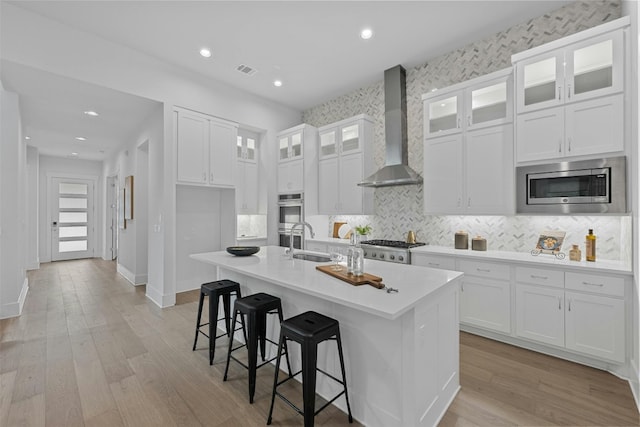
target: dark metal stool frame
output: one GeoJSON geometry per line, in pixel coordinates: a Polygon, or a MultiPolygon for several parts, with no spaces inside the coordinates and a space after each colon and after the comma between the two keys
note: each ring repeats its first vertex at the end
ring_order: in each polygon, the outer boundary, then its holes
{"type": "Polygon", "coordinates": [[[347,406],[349,423],[353,422],[348,395],[342,345],[338,321],[313,311],[308,311],[282,322],[279,342],[270,409],[266,425],[271,425],[274,404],[276,395],[280,398],[297,412],[304,417],[304,427],[313,427],[315,416],[344,394],[347,406]],[[278,374],[282,347],[286,345],[287,339],[297,342],[301,345],[302,361],[302,369],[278,383],[278,374]],[[342,376],[341,380],[317,367],[317,345],[327,340],[335,340],[337,344],[342,376]],[[316,370],[343,385],[343,390],[315,412],[315,402],[316,370]],[[301,410],[283,395],[276,388],[301,373],[303,377],[303,403],[304,411],[301,410]]]}
{"type": "MultiPolygon", "coordinates": [[[[229,334],[231,321],[230,314],[230,297],[234,292],[237,298],[241,298],[241,293],[239,283],[230,280],[224,279],[202,284],[200,294],[195,336],[192,350],[195,352],[199,333],[209,338],[209,361],[212,366],[215,353],[215,341],[219,338],[234,334],[229,334]],[[209,322],[200,324],[201,320],[205,294],[209,299],[209,322]],[[216,335],[217,323],[222,320],[225,320],[226,332],[220,335],[216,335]],[[219,297],[222,297],[225,316],[217,319],[218,311],[219,297]],[[208,334],[203,332],[200,328],[209,325],[208,334]]],[[[242,329],[246,338],[246,333],[244,330],[244,321],[242,327],[236,330],[242,329]]],[[[232,330],[236,332],[235,325],[232,330]]]]}
{"type": "MultiPolygon", "coordinates": [[[[256,382],[256,371],[261,367],[271,362],[281,355],[280,350],[277,356],[265,361],[265,350],[267,341],[275,345],[279,344],[266,337],[266,314],[278,314],[280,324],[283,320],[282,307],[280,298],[264,293],[257,293],[246,297],[235,299],[232,329],[235,329],[237,315],[240,314],[243,324],[245,324],[244,315],[247,315],[248,340],[245,334],[245,343],[233,348],[233,336],[230,336],[227,359],[223,381],[227,380],[228,371],[231,358],[232,359],[248,370],[249,382],[249,393],[250,403],[253,403],[254,399],[256,382]],[[246,346],[248,353],[248,365],[247,365],[232,355],[233,352],[246,346]],[[259,366],[257,363],[257,353],[259,343],[262,362],[259,366]]],[[[287,349],[285,345],[285,354],[289,372],[289,376],[292,376],[287,349]]]]}

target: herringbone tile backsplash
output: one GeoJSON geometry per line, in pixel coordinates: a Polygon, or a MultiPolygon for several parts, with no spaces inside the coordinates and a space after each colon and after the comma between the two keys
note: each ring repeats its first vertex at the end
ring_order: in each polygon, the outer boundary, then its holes
{"type": "MultiPolygon", "coordinates": [[[[428,216],[423,213],[422,186],[379,188],[375,190],[376,215],[364,217],[330,217],[329,221],[346,220],[353,225],[369,223],[373,226],[373,238],[403,239],[408,230],[416,230],[419,240],[436,245],[453,246],[453,234],[461,228],[473,235],[482,235],[487,238],[489,250],[529,251],[533,246],[539,233],[549,228],[568,231],[563,250],[567,250],[572,242],[584,246],[584,236],[591,227],[598,236],[598,254],[601,259],[626,260],[631,257],[631,217],[592,216],[428,216]]],[[[407,105],[409,165],[420,174],[423,170],[423,114],[422,95],[436,88],[442,88],[511,66],[511,55],[621,17],[621,1],[577,1],[555,11],[504,30],[485,39],[438,57],[427,59],[424,64],[407,70],[407,105]]],[[[380,82],[367,86],[303,112],[303,122],[316,126],[321,126],[359,114],[366,113],[374,118],[374,159],[378,167],[384,166],[384,92],[381,69],[380,82]]]]}

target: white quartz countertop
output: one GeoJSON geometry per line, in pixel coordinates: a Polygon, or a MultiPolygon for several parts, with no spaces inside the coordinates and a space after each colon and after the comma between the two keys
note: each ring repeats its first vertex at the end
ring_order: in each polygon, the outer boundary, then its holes
{"type": "Polygon", "coordinates": [[[529,253],[502,251],[480,251],[455,249],[448,247],[426,245],[410,249],[412,253],[463,257],[477,260],[498,261],[508,261],[528,264],[529,267],[537,265],[542,266],[553,266],[572,269],[583,272],[605,272],[632,275],[632,267],[626,263],[618,261],[604,260],[598,260],[595,262],[585,262],[583,253],[583,260],[579,262],[569,260],[568,251],[564,259],[557,259],[554,255],[546,254],[541,254],[534,256],[529,253]]]}
{"type": "Polygon", "coordinates": [[[306,294],[389,319],[396,319],[440,289],[461,277],[462,273],[458,272],[369,260],[365,260],[365,272],[382,277],[384,285],[400,290],[390,293],[367,285],[355,286],[316,270],[316,266],[330,264],[294,259],[290,259],[284,253],[285,248],[277,246],[263,246],[257,254],[245,257],[232,256],[225,251],[191,254],[190,258],[214,265],[306,294]]]}

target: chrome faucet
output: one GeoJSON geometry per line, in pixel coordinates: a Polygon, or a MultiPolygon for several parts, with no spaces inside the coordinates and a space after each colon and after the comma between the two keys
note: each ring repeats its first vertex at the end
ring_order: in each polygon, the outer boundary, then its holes
{"type": "Polygon", "coordinates": [[[303,232],[304,230],[304,226],[308,227],[309,229],[311,238],[315,238],[315,234],[312,227],[309,223],[305,221],[301,221],[293,225],[290,230],[290,244],[289,249],[285,250],[285,254],[290,255],[288,256],[293,257],[294,252],[293,243],[294,245],[294,240],[293,236],[294,230],[299,225],[303,227],[303,232]]]}

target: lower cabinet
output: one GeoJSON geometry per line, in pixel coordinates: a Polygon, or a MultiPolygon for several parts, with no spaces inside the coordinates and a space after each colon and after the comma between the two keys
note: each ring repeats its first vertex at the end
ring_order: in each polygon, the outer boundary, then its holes
{"type": "Polygon", "coordinates": [[[460,324],[473,327],[479,334],[481,329],[501,334],[509,342],[516,345],[523,344],[522,340],[610,362],[625,364],[627,351],[626,341],[630,322],[625,300],[631,297],[629,280],[623,275],[592,273],[584,273],[569,269],[528,267],[509,262],[478,261],[456,255],[441,255],[428,253],[412,252],[412,265],[460,271],[464,273],[460,291],[459,306],[460,324]]]}
{"type": "Polygon", "coordinates": [[[511,329],[511,285],[509,279],[509,266],[495,263],[480,262],[461,260],[459,264],[459,270],[465,273],[462,282],[460,296],[460,322],[471,325],[503,333],[510,333],[511,329]]]}
{"type": "MultiPolygon", "coordinates": [[[[562,276],[562,282],[554,281],[544,285],[516,282],[516,336],[596,357],[622,363],[625,361],[625,324],[624,279],[617,277],[567,272],[562,276]],[[578,292],[571,288],[583,289],[588,292],[578,292]]],[[[558,275],[556,270],[536,270],[536,275],[529,275],[543,281],[551,275],[558,275]]],[[[516,280],[523,280],[522,269],[517,268],[516,280]]]]}

